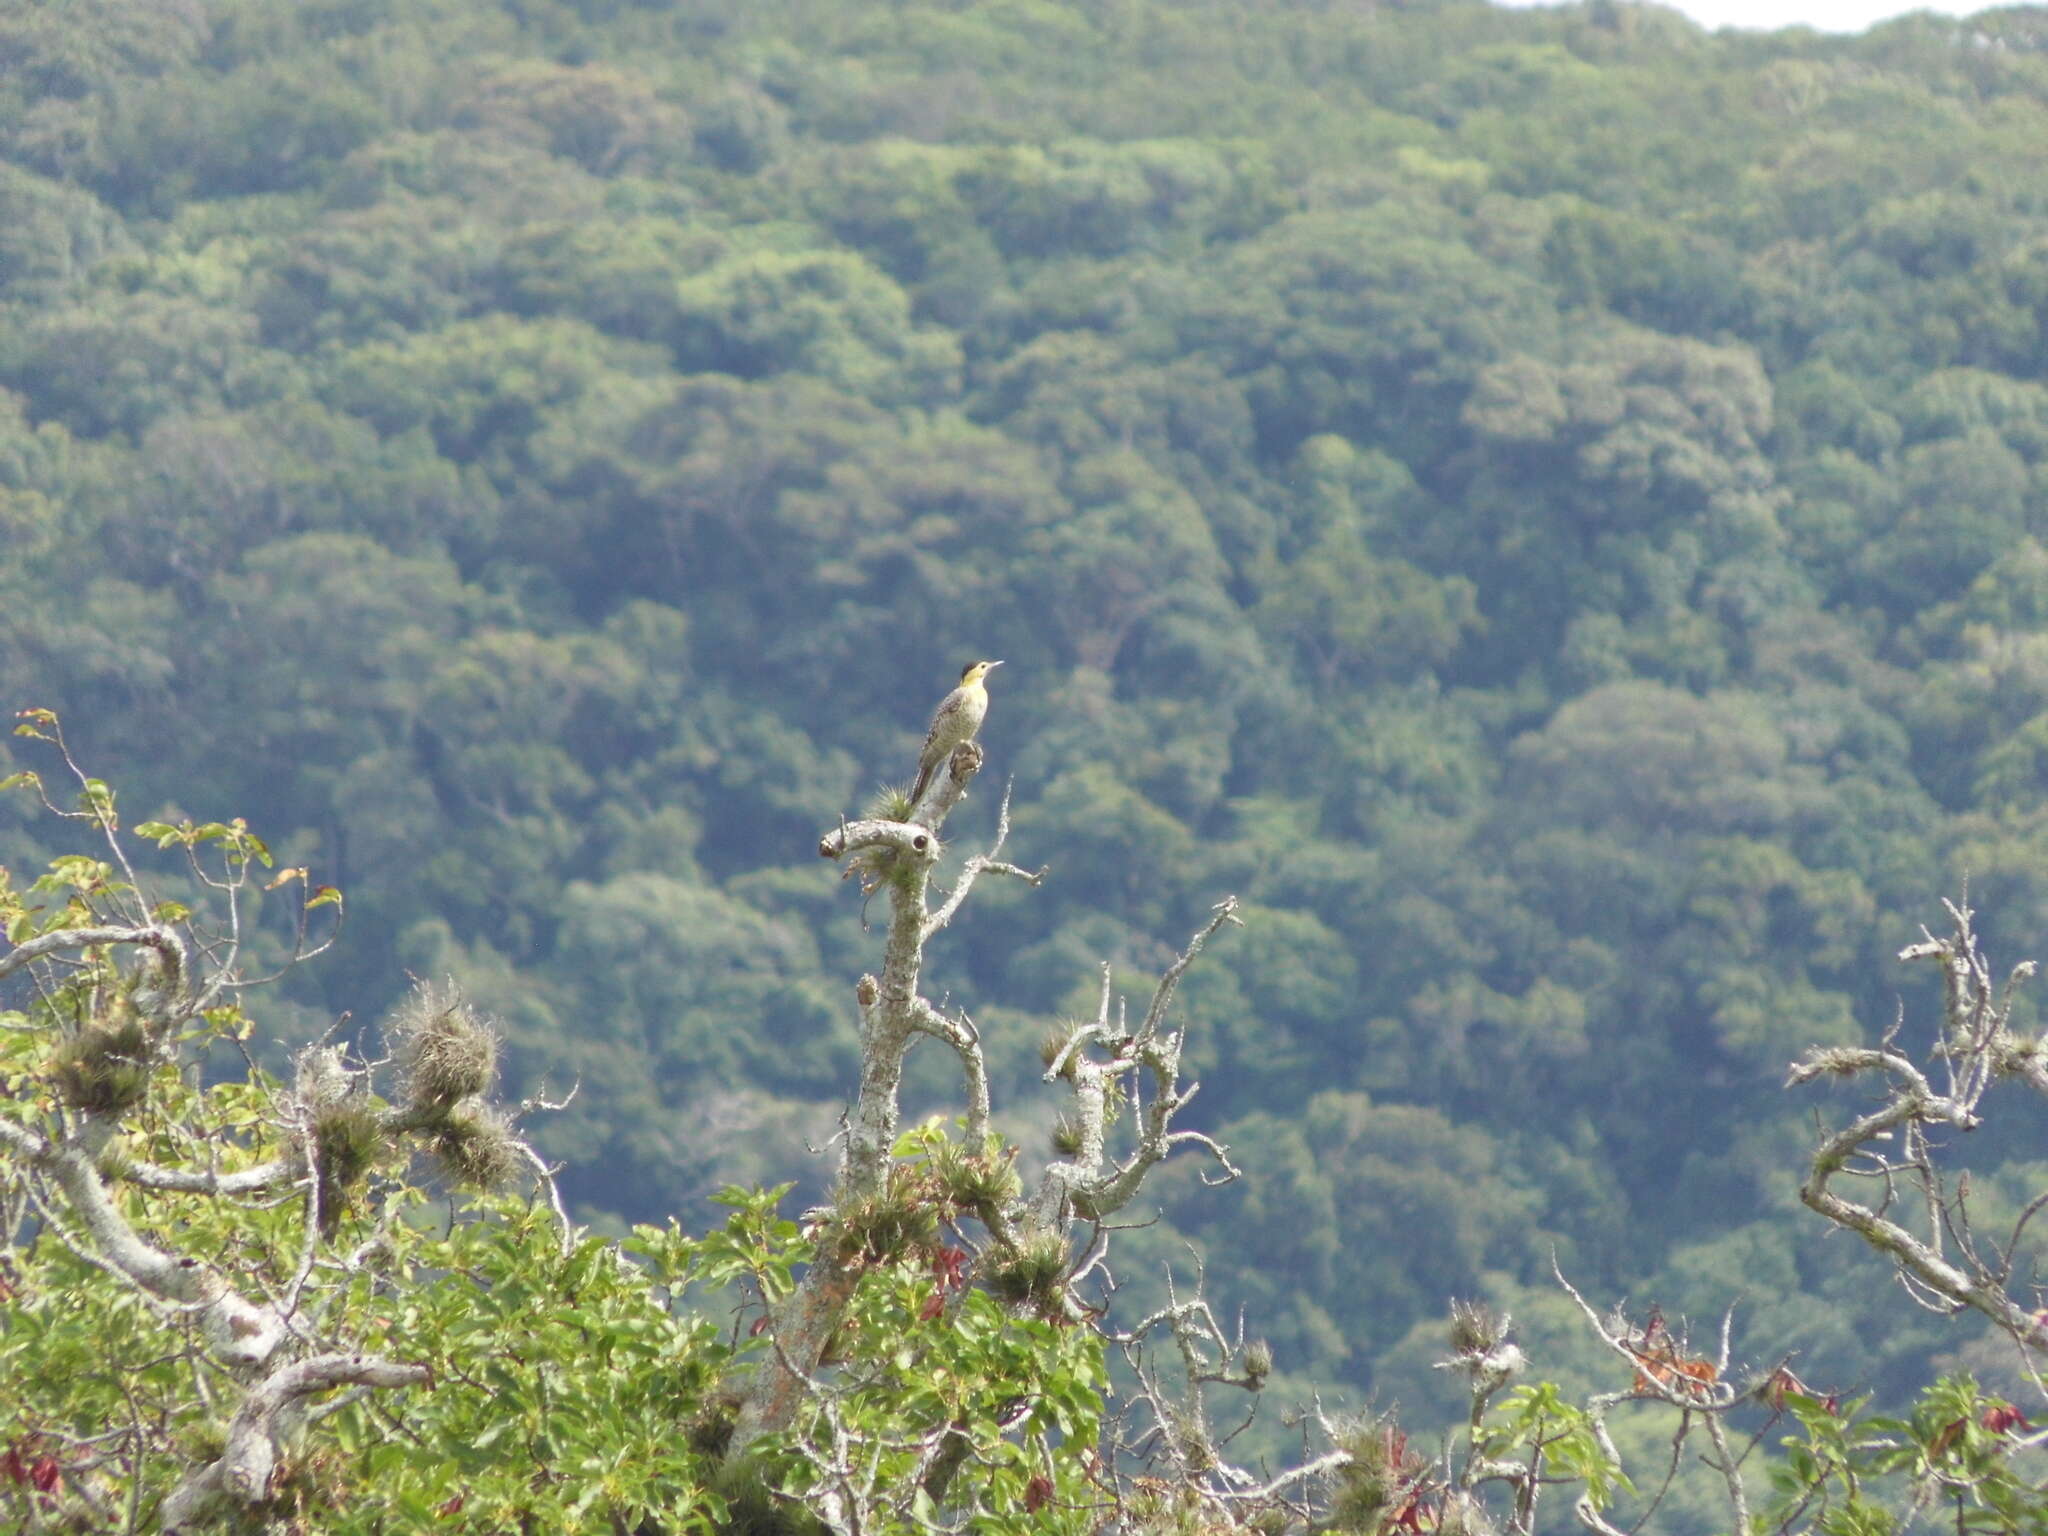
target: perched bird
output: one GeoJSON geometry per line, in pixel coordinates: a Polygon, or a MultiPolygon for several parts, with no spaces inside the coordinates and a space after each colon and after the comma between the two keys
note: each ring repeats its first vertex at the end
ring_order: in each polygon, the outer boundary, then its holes
{"type": "Polygon", "coordinates": [[[973,661],[963,669],[960,684],[943,699],[932,718],[920,757],[918,774],[910,798],[913,806],[920,800],[934,772],[948,759],[954,748],[973,739],[987,714],[989,701],[983,679],[993,668],[1002,665],[1002,661],[973,661]]]}

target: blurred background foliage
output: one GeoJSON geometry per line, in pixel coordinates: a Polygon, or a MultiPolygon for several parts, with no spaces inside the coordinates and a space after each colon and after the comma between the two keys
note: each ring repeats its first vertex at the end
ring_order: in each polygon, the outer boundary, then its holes
{"type": "MultiPolygon", "coordinates": [[[[2031,8],[1898,21],[1859,37],[1703,33],[1668,10],[1611,1],[1512,13],[1461,0],[1354,6],[1282,0],[83,0],[0,15],[0,696],[64,711],[80,753],[141,814],[243,815],[350,893],[349,937],[271,1015],[286,1036],[381,1014],[413,974],[454,977],[506,1023],[523,1084],[581,1091],[542,1131],[586,1217],[712,1219],[702,1195],[728,1178],[818,1180],[855,1055],[850,983],[874,952],[857,896],[814,857],[817,832],[910,770],[927,711],[970,656],[998,656],[990,767],[954,831],[972,844],[1015,776],[1014,857],[1051,870],[1042,891],[986,891],[937,950],[934,989],[982,1021],[1017,1138],[1044,1147],[1036,1042],[1053,1015],[1090,1008],[1103,957],[1138,989],[1224,891],[1250,905],[1183,992],[1207,1125],[1251,1175],[1220,1195],[1170,1169],[1160,1225],[1122,1239],[1129,1282],[1194,1251],[1276,1345],[1282,1381],[1417,1407],[1445,1389],[1425,1368],[1446,1298],[1483,1293],[1517,1311],[1546,1373],[1598,1369],[1547,1279],[1552,1252],[1583,1287],[1709,1318],[1739,1298],[1759,1355],[1800,1349],[1809,1381],[1900,1388],[1958,1341],[1889,1296],[1795,1205],[1812,1098],[1778,1086],[1801,1045],[1866,1035],[1927,998],[1888,958],[1967,874],[1997,957],[2038,952],[2048,912],[2048,27],[2031,8]]],[[[35,827],[7,813],[0,858],[36,863],[35,827]]],[[[934,1059],[924,1102],[954,1102],[934,1059]]]]}

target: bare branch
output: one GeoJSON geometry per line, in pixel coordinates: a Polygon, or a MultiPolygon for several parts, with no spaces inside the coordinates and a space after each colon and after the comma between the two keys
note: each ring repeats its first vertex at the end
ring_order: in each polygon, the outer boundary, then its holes
{"type": "Polygon", "coordinates": [[[956,1052],[961,1064],[967,1095],[966,1133],[970,1142],[977,1145],[988,1136],[991,1114],[990,1088],[985,1058],[978,1033],[968,1017],[950,1018],[921,998],[918,1002],[915,1026],[919,1031],[943,1042],[956,1052]]]}
{"type": "Polygon", "coordinates": [[[1145,1018],[1137,1033],[1138,1038],[1147,1039],[1154,1035],[1163,1022],[1178,983],[1211,938],[1224,925],[1242,926],[1242,920],[1236,916],[1238,899],[1233,895],[1214,905],[1212,919],[1195,934],[1185,949],[1163,974],[1145,1018]]]}
{"type": "Polygon", "coordinates": [[[926,919],[922,936],[927,941],[949,923],[966,899],[979,875],[984,872],[999,874],[1019,879],[1034,887],[1040,883],[1046,871],[1031,872],[997,859],[1010,831],[1009,813],[1013,783],[1006,783],[999,810],[996,835],[986,854],[976,855],[968,860],[953,888],[939,908],[926,919]]]}

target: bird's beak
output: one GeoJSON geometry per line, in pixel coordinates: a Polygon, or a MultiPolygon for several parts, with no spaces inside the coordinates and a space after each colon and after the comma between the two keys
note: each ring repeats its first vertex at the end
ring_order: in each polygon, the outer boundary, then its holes
{"type": "Polygon", "coordinates": [[[1003,660],[997,660],[987,663],[990,670],[1004,664],[1003,660]]]}

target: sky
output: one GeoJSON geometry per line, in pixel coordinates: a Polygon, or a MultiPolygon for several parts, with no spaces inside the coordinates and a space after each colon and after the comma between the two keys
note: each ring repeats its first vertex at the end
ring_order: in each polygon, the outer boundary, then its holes
{"type": "MultiPolygon", "coordinates": [[[[1827,31],[1854,32],[1913,10],[1930,10],[1949,15],[1969,15],[1999,0],[1935,0],[1917,5],[1908,0],[1661,0],[1709,29],[1730,26],[1761,28],[1806,25],[1827,31]]],[[[1507,0],[1507,3],[1531,3],[1531,0],[1507,0]]]]}

